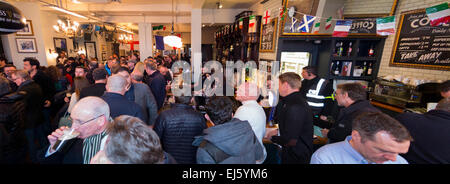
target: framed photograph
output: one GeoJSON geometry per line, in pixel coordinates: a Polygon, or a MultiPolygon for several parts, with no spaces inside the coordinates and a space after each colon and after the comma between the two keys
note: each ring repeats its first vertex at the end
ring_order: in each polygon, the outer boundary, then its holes
{"type": "Polygon", "coordinates": [[[59,52],[64,51],[67,53],[67,43],[65,38],[53,38],[54,40],[54,46],[57,53],[61,53],[59,52]]]}
{"type": "Polygon", "coordinates": [[[16,31],[16,36],[32,36],[34,35],[33,28],[31,20],[26,20],[26,24],[24,28],[21,30],[17,32],[16,31]]]}
{"type": "Polygon", "coordinates": [[[20,53],[37,53],[38,51],[37,52],[36,42],[35,38],[16,38],[16,42],[18,51],[20,53]]]}
{"type": "Polygon", "coordinates": [[[94,42],[85,42],[86,58],[97,58],[96,45],[96,43],[94,42]]]}
{"type": "Polygon", "coordinates": [[[106,61],[107,59],[106,52],[103,52],[102,55],[102,61],[106,61]]]}

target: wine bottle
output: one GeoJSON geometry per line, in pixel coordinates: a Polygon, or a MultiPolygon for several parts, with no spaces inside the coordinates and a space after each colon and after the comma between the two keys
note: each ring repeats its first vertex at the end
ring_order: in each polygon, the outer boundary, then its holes
{"type": "Polygon", "coordinates": [[[343,67],[342,72],[342,76],[347,76],[348,68],[348,66],[344,61],[343,65],[342,69],[343,67]]]}
{"type": "Polygon", "coordinates": [[[335,56],[339,56],[340,42],[336,42],[336,45],[335,50],[336,48],[335,52],[335,56]]]}
{"type": "Polygon", "coordinates": [[[371,45],[370,50],[369,48],[368,56],[371,57],[375,54],[374,53],[373,45],[371,45]]]}
{"type": "Polygon", "coordinates": [[[372,63],[369,63],[369,66],[367,71],[367,75],[370,76],[371,76],[372,72],[372,63]]]}
{"type": "Polygon", "coordinates": [[[342,56],[343,50],[343,42],[340,42],[339,44],[338,53],[337,54],[339,57],[342,56]]]}
{"type": "Polygon", "coordinates": [[[339,76],[339,61],[337,61],[335,68],[334,74],[337,76],[338,74],[339,76]]]}
{"type": "Polygon", "coordinates": [[[350,42],[349,45],[347,52],[347,56],[350,56],[352,51],[352,42],[350,42]]]}
{"type": "Polygon", "coordinates": [[[366,62],[364,62],[363,67],[362,77],[363,76],[367,75],[366,74],[367,70],[366,62]]]}

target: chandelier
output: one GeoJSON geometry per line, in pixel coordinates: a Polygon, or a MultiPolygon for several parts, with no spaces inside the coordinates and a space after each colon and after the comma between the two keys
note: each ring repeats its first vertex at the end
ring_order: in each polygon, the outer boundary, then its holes
{"type": "Polygon", "coordinates": [[[133,39],[132,35],[122,34],[121,34],[118,39],[123,43],[127,43],[133,40],[133,39]]]}
{"type": "Polygon", "coordinates": [[[79,27],[79,23],[75,21],[70,21],[68,18],[65,24],[62,20],[58,20],[57,22],[58,24],[53,26],[54,30],[59,33],[62,33],[68,37],[75,37],[76,33],[77,32],[79,27]]]}
{"type": "MultiPolygon", "coordinates": [[[[163,39],[165,44],[166,44],[172,47],[181,48],[182,46],[182,42],[180,37],[174,35],[174,22],[172,17],[172,27],[171,34],[169,36],[165,36],[163,39]]],[[[172,14],[173,12],[173,0],[172,1],[172,14]]]]}

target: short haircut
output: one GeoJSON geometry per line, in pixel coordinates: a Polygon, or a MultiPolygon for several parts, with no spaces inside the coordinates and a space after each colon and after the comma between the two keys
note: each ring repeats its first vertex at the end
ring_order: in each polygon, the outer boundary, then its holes
{"type": "Polygon", "coordinates": [[[355,82],[356,83],[346,83],[337,85],[337,89],[341,89],[342,90],[342,94],[347,93],[348,93],[348,97],[354,101],[365,100],[367,99],[367,96],[366,91],[363,86],[359,83],[355,82]]]}
{"type": "Polygon", "coordinates": [[[209,99],[208,99],[206,104],[205,106],[206,112],[213,123],[217,125],[225,123],[231,120],[232,119],[233,107],[233,102],[228,97],[224,96],[214,96],[209,99]]]}
{"type": "Polygon", "coordinates": [[[356,130],[361,136],[361,141],[364,142],[368,140],[375,141],[375,134],[382,131],[386,132],[394,138],[396,142],[412,141],[413,140],[410,134],[406,128],[399,122],[395,119],[381,112],[363,112],[356,117],[353,121],[352,130],[356,130]]]}
{"type": "Polygon", "coordinates": [[[307,66],[302,68],[304,69],[302,70],[306,70],[308,74],[309,73],[317,76],[318,74],[317,68],[312,66],[307,66]]]}
{"type": "Polygon", "coordinates": [[[116,74],[120,72],[127,71],[125,72],[130,73],[130,70],[126,67],[121,66],[119,67],[113,68],[111,72],[113,73],[111,74],[116,74]]]}
{"type": "Polygon", "coordinates": [[[136,81],[140,82],[143,81],[144,76],[142,76],[144,75],[138,72],[132,72],[131,74],[131,78],[136,81]]]}
{"type": "Polygon", "coordinates": [[[158,67],[156,63],[154,62],[147,62],[146,64],[146,68],[149,69],[154,70],[158,70],[158,67]]]}
{"type": "Polygon", "coordinates": [[[175,96],[175,103],[183,104],[188,105],[190,104],[192,97],[193,96],[175,96]]]}
{"type": "Polygon", "coordinates": [[[28,71],[24,70],[17,70],[12,73],[12,74],[16,75],[16,76],[26,80],[31,80],[31,76],[29,75],[28,71]]]}
{"type": "Polygon", "coordinates": [[[0,57],[0,61],[5,61],[5,63],[8,63],[7,59],[4,57],[0,57]]]}
{"type": "Polygon", "coordinates": [[[12,64],[7,64],[3,67],[5,68],[8,67],[12,67],[16,68],[16,66],[12,64]]]}
{"type": "Polygon", "coordinates": [[[4,78],[6,77],[0,76],[0,96],[6,94],[10,92],[11,88],[10,88],[8,79],[4,78]]]}
{"type": "Polygon", "coordinates": [[[292,89],[300,89],[301,85],[301,78],[297,73],[291,72],[287,72],[282,74],[278,77],[281,82],[287,82],[292,89]]]}
{"type": "Polygon", "coordinates": [[[450,80],[448,80],[444,82],[439,85],[439,87],[438,87],[440,92],[445,92],[450,91],[450,80]]]}
{"type": "Polygon", "coordinates": [[[446,97],[448,98],[445,98],[439,101],[436,107],[436,110],[441,110],[445,111],[450,112],[450,97],[446,97]]]}
{"type": "Polygon", "coordinates": [[[69,57],[68,60],[75,61],[75,58],[73,57],[69,57]]]}
{"type": "Polygon", "coordinates": [[[114,163],[119,164],[160,164],[164,162],[164,153],[158,135],[138,118],[126,115],[122,115],[115,118],[114,121],[107,126],[107,130],[109,140],[106,147],[106,157],[114,163]]]}
{"type": "Polygon", "coordinates": [[[83,70],[86,74],[88,71],[88,69],[82,66],[77,66],[75,69],[79,68],[77,69],[83,69],[83,70]]]}
{"type": "Polygon", "coordinates": [[[84,77],[75,77],[74,80],[74,91],[77,95],[79,97],[81,90],[86,87],[90,86],[90,84],[88,80],[84,77]]]}
{"type": "Polygon", "coordinates": [[[38,60],[35,58],[28,57],[24,59],[23,62],[29,62],[31,66],[36,66],[36,69],[39,69],[40,68],[40,64],[38,60]]]}
{"type": "Polygon", "coordinates": [[[108,74],[106,70],[107,69],[101,68],[97,68],[93,70],[92,75],[94,80],[101,80],[106,79],[106,78],[108,74]]]}
{"type": "Polygon", "coordinates": [[[127,80],[123,77],[120,75],[112,75],[112,76],[108,78],[106,86],[108,90],[108,92],[117,92],[121,91],[125,89],[127,85],[127,80]]]}

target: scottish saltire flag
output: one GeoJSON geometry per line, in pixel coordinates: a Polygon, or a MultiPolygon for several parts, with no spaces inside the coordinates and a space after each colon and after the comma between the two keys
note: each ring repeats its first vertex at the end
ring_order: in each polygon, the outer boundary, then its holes
{"type": "Polygon", "coordinates": [[[312,28],[314,22],[316,18],[317,17],[306,15],[304,15],[299,24],[299,27],[297,29],[298,32],[305,32],[309,33],[312,28]]]}
{"type": "Polygon", "coordinates": [[[346,37],[348,34],[352,24],[352,21],[350,20],[337,20],[334,30],[333,34],[331,35],[334,37],[346,37]]]}
{"type": "Polygon", "coordinates": [[[390,17],[378,18],[377,17],[376,22],[377,34],[380,35],[384,36],[388,35],[391,35],[395,33],[395,16],[388,16],[390,17]]]}
{"type": "Polygon", "coordinates": [[[428,8],[426,8],[426,13],[430,20],[431,27],[432,26],[436,26],[440,25],[444,23],[449,23],[450,21],[450,9],[448,8],[448,4],[447,2],[428,8]]]}

